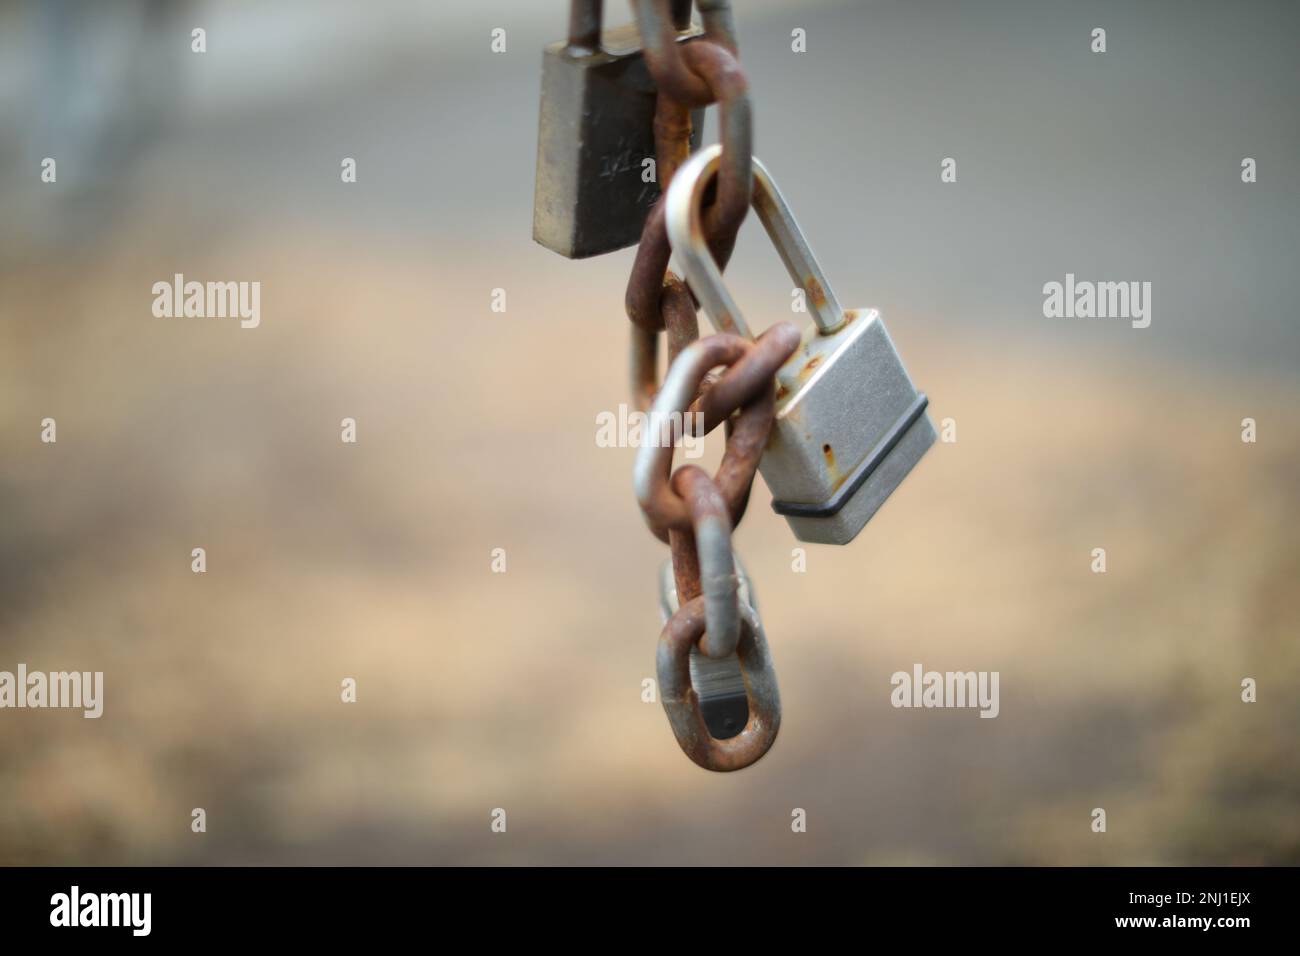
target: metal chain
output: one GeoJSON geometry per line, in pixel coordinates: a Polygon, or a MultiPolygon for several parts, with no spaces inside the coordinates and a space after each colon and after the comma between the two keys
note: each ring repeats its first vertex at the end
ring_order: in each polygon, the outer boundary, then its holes
{"type": "Polygon", "coordinates": [[[647,63],[658,90],[654,123],[657,177],[663,193],[646,220],[627,288],[624,306],[631,322],[631,378],[635,403],[660,423],[675,413],[701,413],[700,437],[724,423],[728,443],[716,476],[690,464],[672,472],[673,445],[644,446],[638,454],[635,479],[637,497],[651,531],[670,546],[678,605],[661,634],[657,661],[661,698],[680,747],[698,765],[714,771],[738,770],[758,760],[771,746],[780,724],[779,695],[761,623],[751,603],[742,602],[730,536],[745,513],[752,483],[775,416],[774,373],[799,345],[797,328],[780,323],[753,342],[730,329],[699,340],[695,301],[683,281],[667,269],[671,251],[665,226],[665,202],[669,181],[690,152],[691,109],[718,104],[723,152],[712,201],[702,210],[705,235],[720,268],[725,267],[750,204],[752,185],[752,121],[747,80],[739,62],[729,0],[696,0],[704,26],[703,36],[680,44],[676,34],[689,25],[691,3],[681,0],[631,0],[647,63]],[[741,732],[722,739],[711,734],[690,676],[691,654],[697,651],[715,661],[737,656],[746,691],[748,718],[741,732]],[[656,384],[659,332],[667,332],[669,371],[661,387],[656,384]],[[710,372],[721,365],[726,369],[719,377],[710,372]]]}

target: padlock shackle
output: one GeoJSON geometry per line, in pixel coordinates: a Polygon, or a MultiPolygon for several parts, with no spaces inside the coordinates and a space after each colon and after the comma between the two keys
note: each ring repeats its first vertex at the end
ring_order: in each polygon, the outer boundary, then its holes
{"type": "MultiPolygon", "coordinates": [[[[568,31],[566,44],[571,50],[595,53],[601,50],[604,0],[571,0],[568,31]]],[[[706,0],[701,9],[708,7],[709,11],[706,15],[706,26],[712,21],[723,40],[728,42],[730,51],[735,52],[734,29],[730,16],[729,0],[706,0]]],[[[670,0],[670,21],[678,32],[688,29],[690,25],[691,0],[670,0]]]]}
{"type": "MultiPolygon", "coordinates": [[[[669,239],[688,282],[715,328],[753,338],[741,311],[723,283],[722,275],[707,245],[702,226],[701,207],[703,193],[719,166],[723,147],[716,144],[694,153],[674,174],[666,196],[666,222],[669,239]]],[[[804,290],[810,310],[821,334],[836,332],[845,322],[844,312],[785,200],[764,165],[754,157],[752,205],[793,281],[804,290]]]]}
{"type": "Polygon", "coordinates": [[[600,51],[603,19],[603,0],[571,0],[567,44],[570,49],[594,53],[600,51]]]}

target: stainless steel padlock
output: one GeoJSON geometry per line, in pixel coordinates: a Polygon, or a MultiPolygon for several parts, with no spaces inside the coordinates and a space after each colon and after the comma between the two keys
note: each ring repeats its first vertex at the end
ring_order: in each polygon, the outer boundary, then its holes
{"type": "MultiPolygon", "coordinates": [[[[647,214],[661,194],[658,182],[643,182],[643,160],[656,157],[653,125],[657,92],[643,55],[636,23],[601,32],[603,4],[598,0],[572,0],[569,39],[546,48],[543,63],[534,206],[533,235],[537,242],[569,258],[584,258],[616,250],[638,242],[647,214]]],[[[700,143],[703,109],[692,111],[691,149],[700,143]]],[[[701,29],[694,25],[678,34],[679,42],[701,35],[701,29]]]]}
{"type": "MultiPolygon", "coordinates": [[[[933,443],[937,435],[926,412],[927,400],[913,385],[876,310],[842,310],[783,197],[763,165],[755,158],[753,205],[795,284],[803,288],[816,325],[804,334],[801,348],[778,370],[776,422],[759,467],[774,497],[773,509],[785,516],[797,539],[807,542],[845,544],[853,539],[933,443]]],[[[751,335],[708,249],[701,227],[700,201],[709,180],[717,168],[721,149],[714,145],[693,155],[675,174],[666,197],[667,228],[674,252],[692,289],[717,330],[751,335]]]]}

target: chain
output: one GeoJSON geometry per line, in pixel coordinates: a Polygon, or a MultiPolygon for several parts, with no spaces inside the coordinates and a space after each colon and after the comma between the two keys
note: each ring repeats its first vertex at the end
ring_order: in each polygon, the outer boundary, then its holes
{"type": "Polygon", "coordinates": [[[661,697],[679,746],[698,765],[716,771],[738,770],[758,760],[774,742],[781,716],[778,691],[761,623],[751,601],[742,601],[731,537],[742,517],[775,414],[775,372],[798,346],[798,332],[791,324],[778,324],[754,341],[739,335],[734,326],[700,340],[695,302],[683,281],[668,269],[671,251],[665,226],[665,198],[673,174],[690,153],[691,110],[715,104],[719,107],[722,155],[714,191],[703,210],[704,234],[720,268],[725,267],[750,203],[752,187],[752,122],[747,80],[740,65],[729,0],[697,0],[704,28],[703,36],[679,44],[677,34],[689,25],[691,3],[681,0],[632,0],[647,64],[658,89],[654,123],[657,177],[663,193],[645,221],[624,301],[631,326],[631,378],[635,403],[660,423],[685,412],[684,422],[700,422],[698,436],[725,425],[726,447],[716,476],[690,464],[672,472],[672,443],[644,446],[636,458],[635,491],[651,532],[669,545],[678,602],[660,637],[657,665],[661,697]],[[711,661],[738,660],[746,691],[748,716],[740,733],[724,738],[714,737],[701,711],[701,699],[691,681],[691,659],[696,656],[698,670],[717,671],[696,655],[711,661]],[[667,337],[669,370],[661,387],[656,381],[660,331],[667,337]]]}

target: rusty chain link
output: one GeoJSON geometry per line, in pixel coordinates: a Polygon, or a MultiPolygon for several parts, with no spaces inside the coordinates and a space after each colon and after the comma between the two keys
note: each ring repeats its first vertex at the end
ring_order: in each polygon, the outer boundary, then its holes
{"type": "Polygon", "coordinates": [[[667,269],[672,252],[665,227],[665,200],[670,179],[690,152],[691,109],[717,104],[723,153],[711,201],[707,199],[701,220],[709,246],[721,269],[725,266],[750,203],[753,183],[752,119],[747,80],[740,64],[729,0],[696,0],[705,31],[700,37],[679,45],[676,34],[690,23],[691,0],[631,0],[646,60],[658,90],[654,122],[656,165],[662,195],[646,219],[624,300],[631,327],[631,384],[636,406],[661,422],[675,414],[700,412],[703,422],[699,437],[725,424],[726,447],[716,476],[690,464],[672,472],[673,446],[642,446],[636,459],[636,495],[652,533],[669,544],[679,604],[661,633],[657,667],[663,704],[680,747],[698,765],[717,772],[741,769],[758,760],[771,746],[780,724],[780,697],[758,614],[740,599],[731,534],[743,516],[758,465],[775,418],[775,370],[797,349],[801,335],[793,322],[778,323],[753,342],[729,329],[699,340],[695,302],[683,281],[667,269]],[[749,718],[739,733],[721,740],[707,727],[690,674],[690,654],[695,648],[715,661],[736,653],[746,689],[749,718]],[[660,331],[667,333],[669,370],[661,387],[656,381],[660,331]],[[721,365],[726,369],[719,377],[710,372],[721,365]]]}

